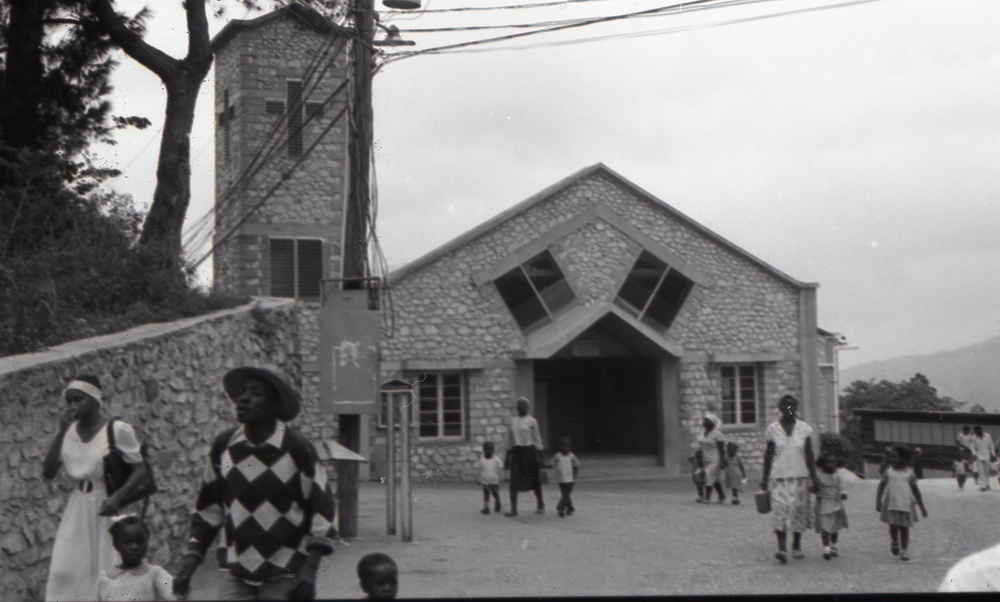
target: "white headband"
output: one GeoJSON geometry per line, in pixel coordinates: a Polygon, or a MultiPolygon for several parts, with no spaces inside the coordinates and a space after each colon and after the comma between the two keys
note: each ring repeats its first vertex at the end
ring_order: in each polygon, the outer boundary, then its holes
{"type": "Polygon", "coordinates": [[[77,380],[73,380],[65,387],[64,394],[71,390],[76,390],[85,393],[100,402],[102,401],[102,390],[88,382],[77,380]]]}

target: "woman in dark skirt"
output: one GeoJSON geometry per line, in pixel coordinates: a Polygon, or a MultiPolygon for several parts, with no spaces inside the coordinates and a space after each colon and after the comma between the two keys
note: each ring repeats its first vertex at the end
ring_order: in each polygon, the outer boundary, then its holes
{"type": "Polygon", "coordinates": [[[540,478],[542,442],[537,421],[528,414],[529,400],[523,397],[517,400],[516,405],[517,415],[511,419],[508,437],[509,448],[507,454],[506,468],[510,471],[510,509],[505,516],[517,516],[517,498],[520,491],[534,491],[537,503],[535,513],[540,514],[544,513],[544,505],[540,478]]]}

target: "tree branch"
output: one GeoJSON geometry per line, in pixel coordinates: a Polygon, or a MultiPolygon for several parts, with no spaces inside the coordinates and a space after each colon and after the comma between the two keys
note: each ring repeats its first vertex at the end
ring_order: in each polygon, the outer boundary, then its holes
{"type": "MultiPolygon", "coordinates": [[[[173,77],[181,65],[179,61],[147,43],[139,34],[127,27],[123,18],[114,9],[110,0],[90,0],[90,6],[95,15],[112,40],[129,56],[154,73],[165,82],[173,77]]],[[[203,9],[203,1],[194,1],[187,4],[201,4],[203,9]]]]}
{"type": "Polygon", "coordinates": [[[205,0],[186,0],[185,7],[189,35],[188,54],[184,61],[194,63],[199,66],[203,66],[206,60],[210,65],[213,57],[210,40],[208,22],[206,13],[205,0]]]}

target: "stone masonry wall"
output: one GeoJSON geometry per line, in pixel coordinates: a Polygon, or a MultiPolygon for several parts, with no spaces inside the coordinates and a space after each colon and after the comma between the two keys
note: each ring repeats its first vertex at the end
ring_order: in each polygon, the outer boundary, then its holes
{"type": "MultiPolygon", "coordinates": [[[[639,197],[617,178],[597,170],[419,268],[391,280],[398,328],[394,338],[382,341],[383,360],[455,360],[461,358],[511,359],[523,356],[527,342],[493,285],[476,286],[470,276],[495,264],[593,206],[603,206],[714,280],[712,287],[697,285],[666,336],[690,354],[723,353],[761,353],[794,354],[798,352],[799,289],[746,256],[724,245],[653,202],[639,197]]],[[[641,245],[610,223],[598,218],[548,245],[584,307],[611,302],[641,245]]],[[[697,417],[719,399],[718,370],[710,363],[682,364],[681,404],[682,438],[693,444],[701,430],[697,417]]],[[[766,362],[760,426],[727,428],[725,433],[743,445],[750,464],[756,463],[762,427],[778,395],[788,392],[802,395],[798,361],[766,362]]],[[[469,438],[460,442],[419,442],[423,454],[447,455],[449,462],[468,457],[466,467],[448,467],[447,475],[471,475],[475,432],[469,438]]],[[[514,372],[504,375],[497,385],[501,390],[514,390],[514,372]]],[[[478,408],[470,402],[469,419],[473,425],[479,420],[478,408]]],[[[474,370],[468,374],[471,382],[479,378],[474,370]]],[[[377,432],[372,454],[380,443],[377,432]]],[[[383,382],[397,375],[383,374],[383,382]]]]}
{"type": "MultiPolygon", "coordinates": [[[[72,484],[63,473],[49,483],[41,477],[41,465],[64,407],[60,393],[72,375],[91,372],[99,377],[108,396],[111,414],[132,424],[148,447],[161,492],[153,496],[148,515],[153,534],[150,560],[168,566],[185,540],[189,513],[213,435],[233,424],[230,403],[221,386],[221,377],[226,369],[240,364],[263,363],[276,364],[300,384],[299,308],[291,301],[264,300],[248,306],[169,324],[148,325],[117,334],[70,343],[39,353],[0,359],[0,420],[5,426],[0,432],[0,583],[5,599],[42,599],[53,539],[72,484]]],[[[330,419],[319,416],[310,386],[304,386],[304,410],[294,425],[316,443],[325,460],[326,452],[319,440],[331,432],[330,419]]]]}

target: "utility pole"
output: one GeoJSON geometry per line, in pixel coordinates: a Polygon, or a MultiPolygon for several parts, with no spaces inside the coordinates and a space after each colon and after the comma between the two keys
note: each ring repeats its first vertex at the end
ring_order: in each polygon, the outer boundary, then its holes
{"type": "Polygon", "coordinates": [[[375,23],[374,0],[353,0],[353,18],[356,37],[352,42],[352,79],[351,114],[349,144],[350,177],[348,199],[345,208],[345,216],[342,274],[345,288],[355,289],[364,287],[366,283],[362,279],[368,277],[367,260],[367,237],[369,225],[371,200],[370,183],[371,152],[373,141],[372,74],[372,53],[375,23]]]}

